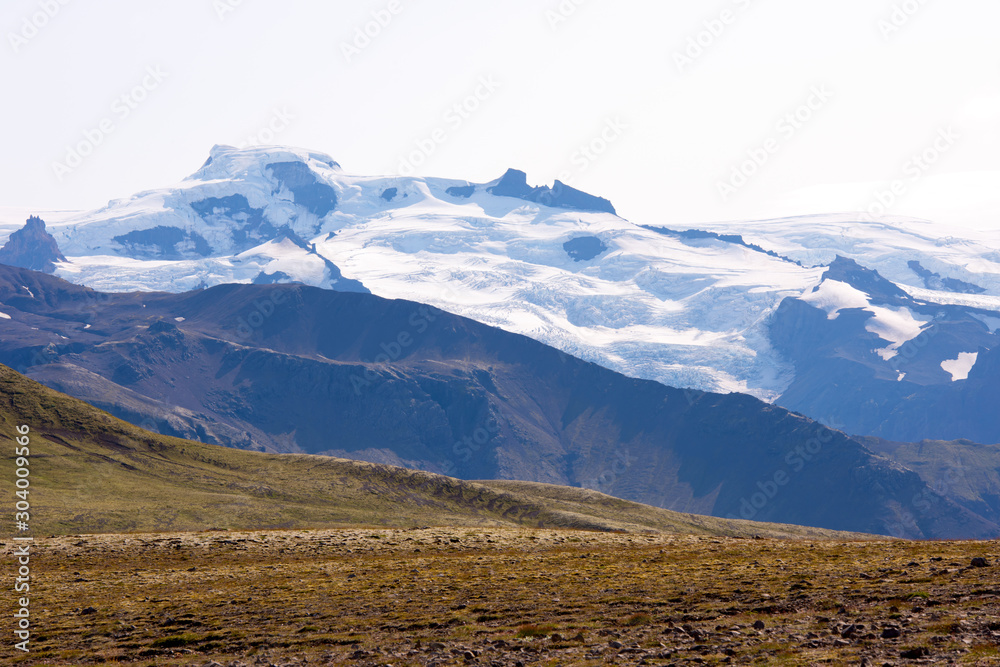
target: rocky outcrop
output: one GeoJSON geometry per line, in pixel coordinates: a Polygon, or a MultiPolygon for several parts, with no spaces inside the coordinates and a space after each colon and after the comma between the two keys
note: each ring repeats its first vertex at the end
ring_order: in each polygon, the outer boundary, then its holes
{"type": "Polygon", "coordinates": [[[54,238],[46,231],[44,221],[36,216],[30,216],[24,227],[12,234],[5,245],[0,250],[0,263],[47,273],[55,273],[55,262],[63,262],[67,261],[61,252],[54,238]]]}
{"type": "Polygon", "coordinates": [[[546,186],[534,187],[528,186],[525,172],[510,168],[496,183],[486,189],[495,196],[513,197],[551,207],[558,207],[585,211],[617,213],[609,200],[589,194],[571,187],[556,179],[552,188],[546,186]]]}

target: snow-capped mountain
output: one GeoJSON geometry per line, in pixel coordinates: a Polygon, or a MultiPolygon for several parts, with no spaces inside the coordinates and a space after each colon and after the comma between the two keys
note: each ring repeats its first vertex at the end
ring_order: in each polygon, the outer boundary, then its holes
{"type": "Polygon", "coordinates": [[[945,440],[959,437],[990,443],[1000,440],[1000,417],[992,407],[1000,400],[1000,334],[1000,317],[994,311],[915,298],[877,272],[839,256],[830,265],[819,286],[799,298],[786,298],[770,321],[770,341],[796,368],[795,379],[778,401],[782,406],[807,414],[823,414],[823,419],[849,432],[900,441],[945,440]]]}
{"type": "Polygon", "coordinates": [[[988,539],[1000,533],[1000,526],[980,513],[994,513],[994,504],[980,502],[972,512],[943,497],[916,515],[907,506],[911,499],[934,493],[919,475],[873,453],[858,440],[751,397],[686,391],[628,377],[569,356],[533,340],[413,302],[295,285],[226,285],[179,294],[151,293],[102,294],[38,272],[0,265],[0,302],[8,320],[0,324],[0,362],[126,419],[161,432],[244,449],[321,454],[420,468],[466,479],[512,479],[586,487],[664,507],[691,512],[913,537],[988,539]],[[804,444],[818,437],[828,446],[803,450],[804,444]],[[778,494],[775,469],[786,476],[778,494]]]}
{"type": "Polygon", "coordinates": [[[756,221],[739,221],[699,224],[700,229],[723,234],[738,233],[749,243],[757,243],[768,249],[807,265],[827,265],[838,256],[851,258],[867,268],[875,270],[913,295],[940,303],[956,303],[994,308],[1000,304],[1000,278],[1000,219],[995,229],[987,230],[968,228],[941,222],[893,216],[886,216],[873,221],[864,215],[842,213],[756,221]],[[983,299],[973,299],[973,295],[985,295],[983,299]]]}
{"type": "Polygon", "coordinates": [[[485,185],[445,179],[349,175],[327,155],[292,149],[215,147],[205,165],[175,187],[141,193],[98,210],[64,218],[48,226],[69,261],[58,266],[57,276],[106,291],[149,290],[181,291],[219,283],[288,280],[337,289],[364,287],[381,296],[420,301],[552,344],[563,351],[626,373],[676,386],[747,392],[773,400],[790,381],[792,368],[769,349],[764,322],[785,296],[798,295],[818,283],[822,270],[803,266],[743,246],[710,240],[673,238],[615,216],[611,203],[556,182],[554,187],[529,187],[522,172],[512,171],[485,185]]]}
{"type": "MultiPolygon", "coordinates": [[[[177,292],[227,282],[297,282],[340,290],[369,290],[382,297],[411,299],[534,338],[571,354],[627,374],[679,387],[744,392],[772,401],[790,392],[796,407],[808,406],[810,416],[839,425],[844,404],[805,400],[810,351],[822,342],[832,360],[863,337],[862,364],[884,364],[872,373],[903,388],[919,378],[928,385],[960,385],[984,355],[970,345],[992,349],[1000,311],[1000,233],[952,229],[931,222],[898,218],[868,221],[847,214],[703,225],[697,230],[663,229],[656,220],[630,221],[617,217],[612,203],[556,182],[553,187],[529,187],[524,173],[512,170],[488,184],[433,178],[349,175],[330,156],[294,148],[260,147],[240,150],[220,145],[201,168],[178,185],[114,201],[103,209],[53,219],[48,228],[69,260],[56,266],[58,276],[104,291],[161,290],[177,292]],[[938,371],[892,371],[893,359],[932,338],[921,333],[956,317],[970,334],[926,358],[938,371]],[[800,334],[786,315],[800,309],[816,309],[822,320],[792,346],[800,334]],[[864,281],[863,270],[875,271],[909,300],[893,301],[864,281]],[[840,256],[859,265],[849,281],[831,279],[827,269],[840,256]]],[[[18,225],[0,226],[0,239],[18,225]]]]}

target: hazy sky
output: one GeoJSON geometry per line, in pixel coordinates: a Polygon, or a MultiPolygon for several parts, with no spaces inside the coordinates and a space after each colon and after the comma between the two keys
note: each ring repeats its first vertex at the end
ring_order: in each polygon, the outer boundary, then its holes
{"type": "Polygon", "coordinates": [[[199,168],[213,144],[279,143],[330,153],[349,173],[413,173],[481,181],[497,178],[508,166],[524,169],[534,185],[557,178],[612,200],[623,216],[648,225],[854,209],[894,213],[931,216],[1000,227],[1000,181],[996,156],[1000,154],[1000,4],[994,0],[842,0],[836,3],[811,0],[378,0],[370,3],[305,0],[5,0],[0,9],[0,83],[4,92],[0,206],[94,208],[141,190],[170,185],[199,168]]]}

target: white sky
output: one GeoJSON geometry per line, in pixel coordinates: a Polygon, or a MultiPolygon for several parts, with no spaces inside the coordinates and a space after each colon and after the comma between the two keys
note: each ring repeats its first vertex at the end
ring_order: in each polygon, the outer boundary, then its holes
{"type": "Polygon", "coordinates": [[[685,225],[702,221],[866,209],[891,179],[905,179],[904,191],[887,211],[1000,229],[1000,38],[1000,4],[994,0],[571,0],[397,0],[399,11],[366,48],[347,62],[341,46],[391,1],[343,2],[312,0],[4,0],[0,9],[0,120],[0,207],[91,208],[144,189],[168,186],[199,168],[214,143],[238,144],[267,127],[278,109],[295,117],[273,142],[328,152],[350,173],[397,173],[402,159],[439,126],[447,135],[415,173],[487,182],[511,166],[526,170],[533,185],[564,175],[577,187],[611,199],[623,216],[643,224],[685,225]],[[58,179],[52,166],[107,118],[114,127],[78,168],[58,179]],[[774,154],[724,202],[717,187],[755,149],[763,149],[772,137],[774,154]],[[734,18],[716,38],[704,33],[705,52],[681,72],[674,57],[726,9],[734,18]],[[833,93],[794,133],[780,130],[777,122],[806,102],[817,85],[833,93]],[[475,91],[482,76],[500,83],[461,124],[448,122],[448,109],[475,91]],[[168,74],[126,118],[115,100],[142,82],[148,67],[168,74]],[[956,136],[927,171],[906,165],[911,155],[930,149],[944,127],[956,136]],[[586,161],[576,152],[617,118],[624,126],[602,154],[586,161]],[[31,38],[14,43],[45,4],[59,9],[31,38]],[[887,38],[878,27],[903,5],[916,12],[887,38]],[[553,27],[551,19],[560,6],[576,11],[553,27]],[[237,5],[220,19],[218,5],[237,5]]]}

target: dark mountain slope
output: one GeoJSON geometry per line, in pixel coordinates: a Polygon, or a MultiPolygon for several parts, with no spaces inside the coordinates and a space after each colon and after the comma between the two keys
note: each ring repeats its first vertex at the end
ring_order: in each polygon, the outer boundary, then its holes
{"type": "Polygon", "coordinates": [[[795,364],[795,379],[777,402],[786,408],[834,423],[847,432],[899,441],[965,438],[981,442],[1000,442],[1000,412],[994,409],[1000,399],[1000,335],[985,322],[999,314],[963,306],[930,304],[915,299],[877,273],[842,257],[832,263],[822,280],[844,283],[868,295],[870,308],[844,308],[832,320],[825,311],[799,298],[785,298],[770,324],[770,338],[775,348],[795,364]],[[895,347],[875,333],[879,327],[873,325],[876,309],[902,320],[912,317],[922,328],[913,338],[895,347]],[[976,360],[966,379],[956,379],[941,365],[964,354],[976,354],[976,360]]]}
{"type": "Polygon", "coordinates": [[[13,319],[0,321],[0,360],[97,405],[164,431],[240,447],[289,452],[321,453],[432,470],[467,479],[514,479],[590,487],[627,499],[688,512],[921,537],[994,536],[1000,528],[944,498],[933,512],[912,517],[906,510],[913,497],[930,491],[916,474],[873,454],[857,441],[793,413],[746,396],[702,394],[633,379],[565,355],[534,341],[415,303],[299,286],[228,285],[186,294],[130,294],[99,296],[47,276],[0,267],[0,301],[13,319]],[[90,374],[106,379],[104,383],[86,382],[90,374]]]}
{"type": "Polygon", "coordinates": [[[14,439],[27,431],[31,478],[32,530],[57,533],[326,527],[359,524],[399,526],[434,525],[501,525],[598,530],[748,536],[830,538],[862,538],[866,537],[815,529],[685,515],[632,503],[587,490],[515,483],[508,487],[466,482],[429,473],[328,457],[246,452],[153,434],[116,419],[87,404],[44,387],[0,365],[0,441],[9,443],[0,458],[14,467],[14,439]]]}
{"type": "MultiPolygon", "coordinates": [[[[903,443],[868,437],[860,439],[874,451],[878,452],[917,472],[934,491],[995,522],[1000,522],[1000,445],[983,445],[966,440],[948,441],[925,440],[918,443],[903,443]]],[[[921,506],[925,507],[932,499],[925,499],[921,506]]]]}

